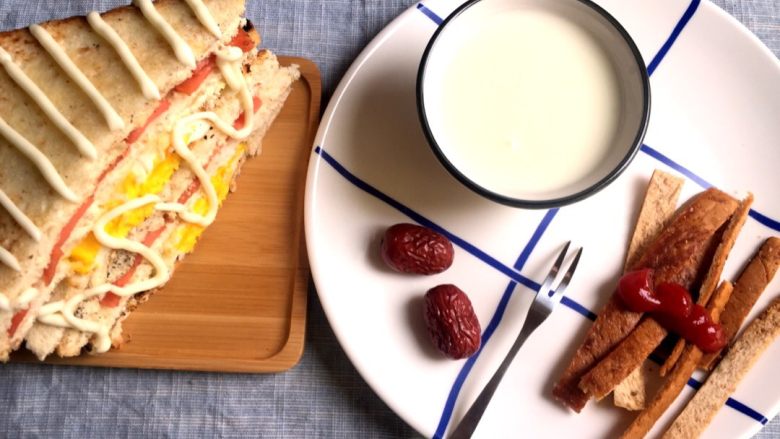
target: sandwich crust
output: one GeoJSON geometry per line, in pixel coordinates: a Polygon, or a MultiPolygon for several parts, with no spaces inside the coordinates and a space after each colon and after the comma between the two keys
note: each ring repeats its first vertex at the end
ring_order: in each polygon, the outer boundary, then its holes
{"type": "MultiPolygon", "coordinates": [[[[49,22],[43,25],[96,87],[104,95],[125,121],[125,129],[111,132],[93,103],[72,82],[26,29],[0,33],[0,44],[20,67],[49,98],[65,117],[95,145],[99,157],[93,161],[81,156],[73,145],[49,120],[29,97],[0,68],[0,117],[43,152],[62,176],[67,185],[83,200],[93,192],[100,176],[128,147],[122,140],[151,115],[159,103],[145,99],[137,84],[126,71],[112,48],[91,29],[82,16],[49,22]]],[[[4,209],[0,209],[0,243],[19,259],[23,271],[17,273],[0,264],[0,291],[13,300],[25,287],[39,281],[59,232],[81,204],[68,202],[55,193],[42,178],[40,172],[4,138],[0,136],[0,185],[10,198],[43,232],[44,239],[37,243],[22,230],[4,209]]],[[[192,70],[177,61],[168,46],[134,7],[124,7],[107,12],[103,17],[127,43],[143,67],[164,95],[191,74],[192,70]]],[[[160,14],[166,18],[192,48],[197,59],[203,59],[215,50],[220,42],[206,31],[183,0],[161,0],[155,3],[160,14]]],[[[218,1],[212,0],[205,2],[225,33],[225,42],[237,32],[244,9],[243,0],[218,1]]],[[[0,317],[0,330],[7,329],[7,318],[0,317]]]]}
{"type": "MultiPolygon", "coordinates": [[[[258,54],[253,51],[247,55],[248,62],[244,68],[247,81],[262,104],[253,118],[254,131],[247,141],[242,142],[231,140],[218,131],[212,131],[205,139],[197,141],[190,145],[193,152],[205,162],[211,162],[206,169],[212,175],[218,167],[224,166],[237,152],[239,143],[247,143],[242,155],[235,161],[231,186],[235,179],[245,158],[258,152],[261,139],[280,110],[299,74],[295,67],[280,67],[275,56],[265,50],[258,54]],[[214,156],[213,161],[207,158],[214,156]]],[[[27,337],[27,347],[42,359],[54,352],[61,356],[74,356],[80,354],[83,348],[90,340],[93,334],[71,329],[63,329],[37,323],[27,337]]],[[[152,247],[163,256],[169,268],[173,269],[186,253],[169,247],[166,243],[177,227],[187,225],[177,216],[159,212],[135,228],[128,237],[139,242],[150,231],[165,227],[165,230],[152,247]]],[[[102,307],[97,297],[82,303],[77,312],[83,318],[104,323],[114,327],[111,334],[114,345],[119,345],[122,339],[120,322],[129,314],[126,304],[132,308],[148,298],[151,291],[135,297],[121,300],[118,307],[102,307]]],[[[114,280],[128,271],[136,255],[110,250],[100,266],[109,268],[88,276],[99,284],[114,280]]],[[[226,89],[221,96],[200,105],[207,109],[214,111],[224,120],[234,120],[240,113],[238,100],[226,89]]],[[[187,166],[181,166],[173,175],[164,188],[164,198],[177,198],[197,178],[187,166]]],[[[218,71],[214,71],[204,83],[203,88],[224,89],[224,81],[218,71]]],[[[130,283],[146,280],[153,274],[153,270],[146,262],[142,262],[130,283]]],[[[64,289],[53,299],[68,298],[82,291],[86,286],[80,285],[64,289]]],[[[153,132],[162,134],[167,133],[169,129],[163,126],[153,132]]],[[[68,277],[65,282],[71,282],[73,277],[68,277]]],[[[150,138],[160,135],[149,133],[150,138]]]]}
{"type": "MultiPolygon", "coordinates": [[[[123,129],[111,131],[100,113],[84,92],[73,83],[26,29],[0,33],[0,46],[8,52],[17,66],[42,90],[67,120],[90,140],[97,150],[97,159],[91,160],[81,155],[67,137],[58,130],[33,101],[8,75],[4,69],[0,69],[0,115],[10,126],[44,153],[81,202],[73,203],[65,200],[50,188],[37,169],[4,138],[0,135],[0,187],[43,233],[42,241],[36,242],[20,227],[5,209],[0,209],[0,244],[19,260],[22,271],[16,272],[0,263],[0,292],[12,301],[31,287],[41,292],[28,313],[0,311],[0,360],[7,360],[8,353],[20,340],[35,314],[35,308],[47,301],[51,288],[43,280],[44,269],[50,264],[51,255],[67,223],[87,204],[103,176],[121,158],[132,160],[143,152],[123,141],[132,130],[143,125],[160,103],[144,98],[136,81],[130,77],[111,46],[94,32],[82,16],[44,23],[43,27],[126,122],[123,129]],[[19,335],[11,339],[9,335],[13,316],[20,320],[19,335]]],[[[163,96],[192,74],[192,68],[178,62],[169,46],[135,7],[122,7],[103,14],[103,18],[125,42],[163,96]]],[[[205,0],[206,5],[223,31],[222,40],[218,40],[205,29],[183,0],[160,0],[154,3],[157,10],[190,46],[197,60],[204,59],[235,36],[243,20],[244,0],[205,0]]],[[[89,229],[76,227],[73,240],[89,229]]]]}

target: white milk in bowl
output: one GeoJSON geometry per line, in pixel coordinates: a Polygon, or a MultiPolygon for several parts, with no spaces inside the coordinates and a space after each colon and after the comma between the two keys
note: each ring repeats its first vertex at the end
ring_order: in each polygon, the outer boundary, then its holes
{"type": "MultiPolygon", "coordinates": [[[[535,1],[521,8],[509,1],[492,1],[507,7],[479,9],[481,3],[491,4],[486,0],[467,10],[442,31],[430,52],[423,83],[423,99],[428,126],[440,153],[460,174],[476,186],[504,197],[525,200],[546,200],[565,197],[586,189],[605,177],[626,158],[636,137],[623,127],[626,110],[626,85],[603,37],[603,29],[593,32],[584,20],[547,7],[534,7],[535,1]]],[[[635,135],[640,124],[633,122],[635,135]]]]}

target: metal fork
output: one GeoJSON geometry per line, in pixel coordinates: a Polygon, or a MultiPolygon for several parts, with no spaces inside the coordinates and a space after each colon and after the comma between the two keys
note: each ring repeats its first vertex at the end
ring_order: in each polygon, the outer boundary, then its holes
{"type": "Polygon", "coordinates": [[[465,439],[471,437],[500,382],[514,358],[526,340],[534,331],[552,312],[555,306],[561,299],[574,273],[582,253],[582,247],[578,250],[573,260],[555,291],[551,289],[552,284],[560,270],[571,242],[567,242],[557,258],[547,277],[538,291],[528,313],[519,335],[508,353],[495,373],[469,409],[452,434],[450,439],[465,439]]]}

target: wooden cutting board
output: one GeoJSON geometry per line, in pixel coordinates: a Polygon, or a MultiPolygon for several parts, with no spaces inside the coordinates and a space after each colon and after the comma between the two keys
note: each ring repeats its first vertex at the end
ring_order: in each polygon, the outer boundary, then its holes
{"type": "MultiPolygon", "coordinates": [[[[264,141],[262,154],[246,162],[237,181],[239,189],[227,198],[214,224],[207,229],[193,253],[180,264],[170,282],[135,311],[124,323],[124,332],[131,339],[120,349],[96,356],[84,354],[80,357],[67,359],[51,358],[46,363],[112,367],[234,372],[274,372],[288,369],[298,362],[303,352],[309,272],[303,236],[303,201],[305,180],[312,142],[319,122],[321,83],[319,70],[313,62],[302,58],[280,57],[282,65],[299,64],[302,75],[264,141]]],[[[13,355],[13,361],[37,362],[30,353],[22,351],[13,355]]]]}

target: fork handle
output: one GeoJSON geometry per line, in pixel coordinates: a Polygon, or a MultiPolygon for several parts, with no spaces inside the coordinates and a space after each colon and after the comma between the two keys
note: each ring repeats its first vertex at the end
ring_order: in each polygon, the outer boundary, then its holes
{"type": "Polygon", "coordinates": [[[539,318],[529,312],[518,337],[501,364],[453,432],[450,437],[452,439],[466,439],[471,438],[505,373],[527,338],[542,322],[545,318],[539,318]]]}

